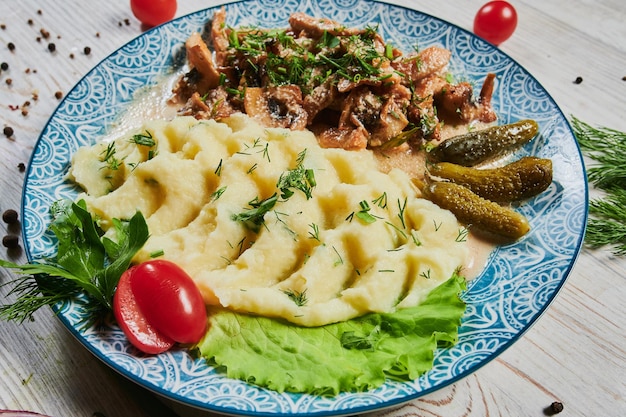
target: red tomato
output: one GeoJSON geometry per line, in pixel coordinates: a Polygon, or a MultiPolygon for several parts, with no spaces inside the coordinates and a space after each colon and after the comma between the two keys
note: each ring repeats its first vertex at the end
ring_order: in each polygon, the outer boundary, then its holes
{"type": "Polygon", "coordinates": [[[516,29],[517,23],[517,14],[515,8],[506,1],[490,1],[481,7],[477,13],[474,20],[474,33],[478,36],[495,45],[499,45],[510,37],[516,29]]]}
{"type": "Polygon", "coordinates": [[[172,19],[176,13],[177,5],[177,0],[131,0],[130,3],[132,11],[136,18],[140,20],[144,24],[148,26],[156,26],[172,19]]]}
{"type": "Polygon", "coordinates": [[[137,306],[136,300],[131,288],[131,277],[137,267],[132,267],[123,273],[119,281],[113,300],[113,311],[118,324],[130,342],[130,343],[143,352],[150,354],[157,354],[166,351],[172,347],[175,342],[155,329],[147,320],[137,306]]]}
{"type": "Polygon", "coordinates": [[[131,276],[130,282],[137,306],[148,322],[164,335],[180,343],[197,343],[205,333],[207,322],[206,308],[201,293],[189,275],[174,263],[164,260],[151,260],[136,266],[131,276]]]}

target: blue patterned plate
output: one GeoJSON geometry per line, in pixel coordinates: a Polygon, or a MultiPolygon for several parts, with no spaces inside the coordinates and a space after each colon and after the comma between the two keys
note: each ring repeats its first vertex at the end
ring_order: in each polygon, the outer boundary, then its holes
{"type": "MultiPolygon", "coordinates": [[[[285,26],[291,12],[303,11],[312,15],[329,17],[350,26],[376,25],[385,39],[409,52],[418,41],[421,49],[434,43],[452,50],[451,70],[464,79],[479,85],[488,71],[498,76],[493,103],[502,123],[531,118],[539,122],[541,138],[518,152],[553,159],[554,182],[547,191],[520,208],[532,224],[532,231],[518,243],[499,247],[492,253],[482,274],[471,282],[465,297],[469,305],[460,332],[460,341],[455,347],[437,352],[433,370],[413,382],[390,381],[378,389],[361,393],[345,393],[333,397],[281,394],[227,378],[200,360],[194,360],[182,349],[154,356],[141,355],[127,343],[123,334],[113,322],[104,328],[80,330],[78,324],[85,313],[79,301],[57,306],[60,319],[81,342],[100,359],[138,384],[174,400],[203,409],[234,415],[309,415],[314,416],[363,413],[411,400],[454,382],[478,369],[514,343],[546,309],[566,280],[581,246],[586,221],[587,185],[581,155],[567,120],[549,95],[536,80],[508,56],[464,30],[419,12],[382,3],[362,0],[253,0],[226,5],[229,25],[285,26]]],[[[85,76],[65,98],[44,129],[33,153],[23,193],[24,233],[28,258],[34,259],[54,253],[54,238],[45,230],[49,221],[48,210],[52,202],[64,197],[74,198],[77,190],[65,181],[70,157],[79,146],[90,144],[107,134],[131,104],[135,93],[147,85],[153,85],[180,65],[185,40],[192,32],[201,30],[216,10],[208,9],[175,20],[145,33],[111,55],[85,76]]]]}

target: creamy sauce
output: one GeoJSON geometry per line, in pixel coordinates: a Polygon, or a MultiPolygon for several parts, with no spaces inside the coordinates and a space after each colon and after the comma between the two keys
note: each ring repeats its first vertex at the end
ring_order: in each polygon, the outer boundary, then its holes
{"type": "Polygon", "coordinates": [[[130,104],[118,118],[115,122],[112,123],[107,133],[101,140],[105,142],[110,142],[135,131],[143,125],[145,121],[157,119],[162,120],[171,120],[176,116],[180,106],[172,103],[171,100],[173,87],[183,72],[179,72],[174,74],[164,76],[163,79],[157,81],[156,85],[144,88],[136,92],[130,104]]]}
{"type": "Polygon", "coordinates": [[[468,244],[470,251],[470,255],[467,263],[464,267],[461,273],[466,279],[471,280],[477,277],[484,269],[491,254],[495,248],[495,245],[491,242],[470,233],[468,237],[468,244]]]}

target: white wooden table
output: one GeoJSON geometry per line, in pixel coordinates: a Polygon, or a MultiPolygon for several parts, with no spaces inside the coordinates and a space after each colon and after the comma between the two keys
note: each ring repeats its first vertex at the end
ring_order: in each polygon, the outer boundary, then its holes
{"type": "MultiPolygon", "coordinates": [[[[564,404],[563,416],[626,416],[626,258],[617,258],[608,251],[583,250],[567,283],[545,315],[511,348],[475,373],[453,385],[398,408],[378,413],[385,416],[542,416],[554,400],[564,404]]],[[[127,0],[88,2],[77,0],[4,0],[0,1],[0,62],[7,62],[10,68],[0,74],[0,127],[11,126],[15,133],[10,140],[0,133],[0,210],[20,209],[23,174],[18,168],[19,163],[26,163],[41,130],[59,102],[54,93],[69,91],[92,67],[123,44],[141,33],[141,25],[132,15],[127,0]],[[56,44],[54,54],[47,49],[50,42],[56,44]],[[12,53],[7,46],[10,41],[17,46],[12,53]],[[44,40],[42,28],[51,35],[44,40]]],[[[542,1],[514,0],[520,20],[515,35],[500,47],[532,73],[551,94],[567,116],[574,115],[587,122],[626,131],[626,7],[622,0],[577,1],[555,0],[542,1]],[[573,83],[577,77],[582,77],[582,83],[573,83]]],[[[0,322],[0,409],[25,409],[58,417],[87,416],[202,416],[207,414],[161,400],[110,370],[77,342],[47,308],[37,313],[34,321],[21,324],[0,322]]],[[[395,2],[434,15],[471,30],[473,16],[484,0],[444,2],[408,0],[395,2]]],[[[210,0],[179,0],[178,16],[218,3],[210,0]]],[[[0,257],[25,263],[25,254],[0,248],[0,257]]],[[[10,279],[8,271],[0,270],[0,283],[10,279]]],[[[7,225],[0,222],[0,236],[7,234],[7,225]]]]}

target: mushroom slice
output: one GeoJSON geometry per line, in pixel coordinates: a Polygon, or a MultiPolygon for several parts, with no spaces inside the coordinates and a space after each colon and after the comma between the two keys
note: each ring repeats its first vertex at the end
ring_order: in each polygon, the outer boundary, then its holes
{"type": "Polygon", "coordinates": [[[185,45],[190,66],[198,72],[200,76],[197,85],[197,91],[201,96],[209,90],[217,87],[220,82],[220,73],[215,67],[211,52],[199,33],[195,32],[188,39],[185,45]]]}
{"type": "Polygon", "coordinates": [[[302,93],[299,87],[294,85],[285,85],[287,86],[269,87],[265,88],[259,87],[249,87],[245,89],[244,104],[244,108],[246,113],[268,127],[288,128],[292,130],[302,130],[306,128],[308,117],[307,113],[303,107],[302,93]]]}

